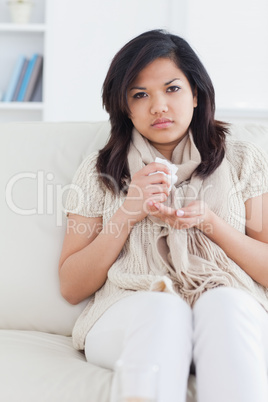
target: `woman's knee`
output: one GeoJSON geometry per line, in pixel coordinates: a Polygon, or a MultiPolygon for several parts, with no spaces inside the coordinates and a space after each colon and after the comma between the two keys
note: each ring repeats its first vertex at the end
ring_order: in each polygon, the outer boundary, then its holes
{"type": "Polygon", "coordinates": [[[178,296],[160,292],[146,292],[135,295],[132,301],[133,302],[132,307],[129,312],[132,314],[129,327],[130,330],[145,327],[150,332],[162,332],[160,333],[177,332],[181,331],[191,337],[192,327],[192,310],[188,304],[178,296]]]}
{"type": "Polygon", "coordinates": [[[162,292],[145,292],[140,295],[140,301],[142,309],[141,313],[148,317],[156,317],[157,320],[162,320],[166,321],[169,320],[173,322],[176,321],[192,321],[192,311],[190,307],[181,297],[162,292]]]}
{"type": "Polygon", "coordinates": [[[212,320],[225,326],[227,321],[235,324],[239,322],[240,318],[252,320],[258,320],[265,311],[259,303],[249,294],[245,290],[228,287],[218,287],[203,294],[196,303],[193,309],[194,320],[195,324],[199,320],[205,321],[212,320]]]}
{"type": "Polygon", "coordinates": [[[161,312],[161,311],[165,312],[168,310],[189,315],[191,315],[191,309],[189,305],[179,296],[163,292],[143,292],[142,296],[146,302],[146,306],[150,309],[155,310],[157,307],[157,311],[161,312]]]}
{"type": "Polygon", "coordinates": [[[145,358],[149,361],[157,361],[157,364],[162,364],[176,354],[178,359],[185,359],[186,365],[189,365],[192,357],[192,337],[193,333],[192,312],[191,307],[178,296],[160,292],[147,292],[136,296],[136,301],[139,307],[135,312],[130,323],[125,329],[125,334],[124,343],[125,347],[124,352],[121,357],[124,360],[130,348],[131,351],[136,350],[136,356],[131,358],[141,361],[145,358]]]}

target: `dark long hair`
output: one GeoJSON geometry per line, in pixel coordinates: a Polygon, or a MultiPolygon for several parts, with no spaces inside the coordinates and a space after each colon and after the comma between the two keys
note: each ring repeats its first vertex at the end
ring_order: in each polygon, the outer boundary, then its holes
{"type": "Polygon", "coordinates": [[[110,137],[106,145],[99,153],[97,161],[97,169],[104,184],[114,192],[122,190],[126,181],[130,176],[127,159],[128,152],[132,134],[133,124],[129,117],[130,112],[127,100],[127,90],[130,84],[148,64],[159,58],[169,58],[180,68],[187,78],[193,92],[197,89],[198,99],[198,105],[194,109],[193,117],[190,125],[195,143],[201,155],[201,162],[195,171],[199,176],[204,178],[210,175],[221,163],[225,153],[225,138],[228,131],[228,125],[214,119],[215,109],[215,95],[212,82],[206,70],[196,54],[185,40],[162,30],[153,30],[144,33],[131,40],[117,53],[113,59],[104,82],[102,95],[103,99],[103,105],[110,116],[111,130],[110,137]]]}

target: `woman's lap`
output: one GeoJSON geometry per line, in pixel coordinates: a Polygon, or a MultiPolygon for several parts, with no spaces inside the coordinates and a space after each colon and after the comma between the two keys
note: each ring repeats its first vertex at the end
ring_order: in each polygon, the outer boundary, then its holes
{"type": "MultiPolygon", "coordinates": [[[[268,363],[268,314],[257,301],[244,291],[232,288],[220,287],[207,292],[201,296],[192,309],[178,296],[157,292],[138,292],[121,300],[110,307],[96,323],[87,335],[85,352],[88,361],[103,367],[113,369],[118,359],[137,364],[156,364],[165,367],[165,371],[178,373],[172,380],[178,382],[178,387],[173,389],[173,393],[181,393],[183,401],[190,364],[193,358],[197,371],[197,376],[200,380],[197,385],[200,396],[200,401],[210,401],[215,395],[214,391],[217,387],[217,381],[224,382],[225,371],[230,373],[230,368],[235,367],[237,371],[243,369],[247,378],[247,362],[251,365],[258,365],[259,377],[263,376],[258,387],[262,387],[264,393],[266,392],[268,363]],[[203,386],[207,380],[204,376],[206,370],[211,377],[215,377],[211,392],[214,396],[207,394],[207,385],[203,386]],[[249,347],[255,348],[258,337],[259,359],[255,352],[249,355],[249,347]],[[242,362],[245,355],[244,363],[235,365],[236,354],[242,362]],[[207,364],[209,358],[213,362],[209,367],[214,369],[209,371],[207,364]]],[[[234,369],[233,375],[234,385],[239,379],[239,375],[234,369]]],[[[166,374],[162,382],[166,385],[170,380],[166,374]]],[[[248,393],[255,387],[248,382],[248,393]]],[[[225,398],[233,398],[227,389],[225,398]]],[[[245,397],[237,394],[237,402],[245,397]]],[[[227,377],[227,381],[231,382],[232,378],[227,377]]],[[[211,384],[211,378],[207,381],[211,384]]]]}

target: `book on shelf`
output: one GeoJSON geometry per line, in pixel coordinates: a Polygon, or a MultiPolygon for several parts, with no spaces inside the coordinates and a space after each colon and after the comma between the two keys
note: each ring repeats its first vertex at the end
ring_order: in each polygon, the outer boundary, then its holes
{"type": "Polygon", "coordinates": [[[43,63],[43,56],[39,54],[35,53],[30,59],[23,55],[19,56],[14,67],[6,92],[3,98],[3,102],[27,102],[31,101],[34,96],[36,89],[41,78],[42,69],[43,63]]]}
{"type": "Polygon", "coordinates": [[[29,84],[28,84],[24,98],[24,102],[28,102],[31,101],[32,98],[42,71],[43,57],[40,55],[38,55],[36,59],[35,64],[33,68],[32,73],[30,77],[29,84]]]}
{"type": "Polygon", "coordinates": [[[18,81],[24,64],[25,58],[23,55],[20,55],[17,60],[11,76],[5,95],[4,94],[3,100],[4,102],[8,102],[12,101],[14,93],[16,89],[16,86],[18,81]]]}
{"type": "Polygon", "coordinates": [[[31,99],[34,93],[34,91],[37,85],[38,80],[41,75],[43,60],[43,56],[39,54],[35,53],[29,61],[28,65],[26,69],[24,77],[22,81],[16,101],[19,102],[29,102],[31,99]]]}
{"type": "Polygon", "coordinates": [[[14,93],[12,99],[13,102],[17,100],[20,88],[23,80],[29,63],[29,58],[28,60],[25,56],[24,60],[17,82],[14,93]]]}

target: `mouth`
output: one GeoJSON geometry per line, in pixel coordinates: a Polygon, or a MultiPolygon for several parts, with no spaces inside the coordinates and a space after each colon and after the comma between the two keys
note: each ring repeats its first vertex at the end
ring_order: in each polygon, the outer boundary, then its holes
{"type": "Polygon", "coordinates": [[[166,128],[170,127],[173,123],[174,122],[170,119],[164,118],[159,118],[161,119],[156,119],[152,124],[151,126],[155,128],[166,128]]]}

